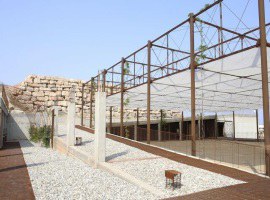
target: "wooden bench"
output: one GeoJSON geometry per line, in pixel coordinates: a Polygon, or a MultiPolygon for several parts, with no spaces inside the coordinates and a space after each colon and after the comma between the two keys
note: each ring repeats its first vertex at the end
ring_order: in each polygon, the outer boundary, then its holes
{"type": "Polygon", "coordinates": [[[181,187],[181,174],[182,176],[181,172],[174,170],[165,170],[166,186],[167,189],[168,181],[169,180],[173,181],[172,182],[173,189],[179,186],[181,187]]]}

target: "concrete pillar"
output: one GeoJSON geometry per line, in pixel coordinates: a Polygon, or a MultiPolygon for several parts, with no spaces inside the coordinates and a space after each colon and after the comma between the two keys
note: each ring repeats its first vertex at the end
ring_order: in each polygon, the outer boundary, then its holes
{"type": "Polygon", "coordinates": [[[97,166],[99,162],[105,162],[105,158],[106,156],[105,152],[106,146],[106,93],[104,92],[97,92],[95,95],[95,144],[94,142],[95,150],[95,162],[97,166]]]}
{"type": "Polygon", "coordinates": [[[70,90],[68,106],[67,126],[67,131],[68,129],[67,136],[67,142],[68,146],[73,146],[75,143],[75,119],[76,115],[75,98],[75,86],[72,86],[71,90],[70,90]]]}
{"type": "Polygon", "coordinates": [[[137,127],[138,127],[136,123],[134,126],[134,140],[137,141],[138,140],[138,136],[137,127]]]}
{"type": "Polygon", "coordinates": [[[161,127],[161,123],[158,123],[158,141],[162,141],[161,127]]]}

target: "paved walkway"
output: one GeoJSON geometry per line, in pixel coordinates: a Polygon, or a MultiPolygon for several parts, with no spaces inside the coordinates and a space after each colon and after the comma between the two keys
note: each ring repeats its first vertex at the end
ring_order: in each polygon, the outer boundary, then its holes
{"type": "Polygon", "coordinates": [[[11,143],[6,143],[3,149],[0,150],[0,199],[3,200],[30,200],[35,199],[28,172],[19,143],[17,142],[13,142],[11,143]]]}
{"type": "MultiPolygon", "coordinates": [[[[259,176],[236,169],[212,163],[178,154],[161,149],[157,147],[147,145],[142,143],[138,143],[133,141],[110,134],[107,134],[107,138],[123,143],[150,153],[159,156],[167,158],[172,160],[178,162],[220,174],[239,180],[243,181],[248,183],[232,186],[200,192],[184,196],[178,197],[170,198],[171,200],[182,199],[201,199],[199,200],[208,199],[227,199],[265,199],[270,200],[269,186],[270,188],[270,179],[259,176]]],[[[89,132],[93,133],[93,131],[85,127],[76,126],[76,127],[89,132]]]]}

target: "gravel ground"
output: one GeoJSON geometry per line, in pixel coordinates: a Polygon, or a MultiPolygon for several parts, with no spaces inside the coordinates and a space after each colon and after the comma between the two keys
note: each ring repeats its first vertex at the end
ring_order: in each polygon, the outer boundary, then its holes
{"type": "Polygon", "coordinates": [[[32,184],[36,199],[87,199],[124,199],[122,200],[131,199],[157,199],[157,197],[142,189],[99,169],[94,169],[78,160],[64,155],[50,149],[47,149],[24,140],[20,142],[32,184]]]}
{"type": "MultiPolygon", "coordinates": [[[[106,153],[107,157],[106,160],[114,166],[148,183],[164,192],[165,194],[164,198],[173,196],[184,195],[211,189],[224,187],[232,185],[244,183],[244,182],[227,177],[222,175],[198,168],[175,162],[165,158],[160,157],[112,140],[106,138],[106,153]],[[165,189],[165,182],[164,171],[168,169],[173,169],[182,172],[182,184],[181,188],[174,190],[173,192],[171,188],[165,189]]],[[[89,155],[93,155],[94,149],[94,135],[80,130],[76,128],[76,136],[81,136],[83,140],[83,145],[76,147],[81,150],[88,153],[89,155]]],[[[62,139],[66,139],[66,135],[62,135],[62,139]]]]}

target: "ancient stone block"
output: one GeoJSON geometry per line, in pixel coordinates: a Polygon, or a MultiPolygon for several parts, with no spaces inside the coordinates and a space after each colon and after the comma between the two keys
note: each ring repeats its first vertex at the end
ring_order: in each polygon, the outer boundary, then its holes
{"type": "Polygon", "coordinates": [[[37,97],[41,97],[44,96],[44,92],[42,91],[38,91],[40,92],[33,92],[32,95],[37,97]]]}

